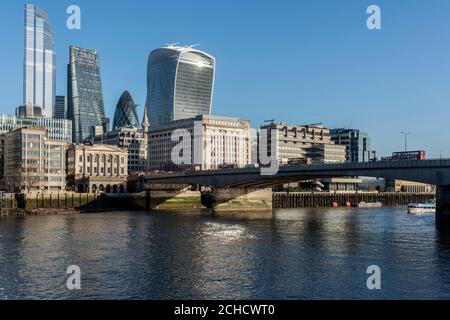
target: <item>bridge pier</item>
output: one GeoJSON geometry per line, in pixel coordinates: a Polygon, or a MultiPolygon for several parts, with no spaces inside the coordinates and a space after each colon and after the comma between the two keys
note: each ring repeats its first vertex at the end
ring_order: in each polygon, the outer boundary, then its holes
{"type": "Polygon", "coordinates": [[[439,226],[446,227],[450,227],[450,185],[446,185],[442,186],[437,186],[436,195],[436,222],[439,226]]]}
{"type": "Polygon", "coordinates": [[[213,199],[212,210],[214,214],[240,213],[257,212],[263,212],[267,213],[272,211],[272,189],[242,188],[214,188],[212,195],[213,199]]]}

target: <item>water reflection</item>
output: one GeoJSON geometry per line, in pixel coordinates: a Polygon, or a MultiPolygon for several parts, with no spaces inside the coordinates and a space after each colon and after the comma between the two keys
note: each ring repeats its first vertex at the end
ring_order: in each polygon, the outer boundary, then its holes
{"type": "Polygon", "coordinates": [[[404,208],[350,209],[310,209],[278,210],[267,216],[213,217],[200,215],[123,213],[17,218],[0,218],[0,298],[99,299],[310,299],[390,299],[409,298],[413,299],[450,298],[450,233],[436,230],[433,216],[418,217],[407,215],[404,208]],[[366,289],[366,268],[374,263],[382,268],[383,290],[375,292],[366,289]],[[79,265],[82,271],[82,291],[68,291],[65,287],[67,267],[72,264],[79,265]]]}

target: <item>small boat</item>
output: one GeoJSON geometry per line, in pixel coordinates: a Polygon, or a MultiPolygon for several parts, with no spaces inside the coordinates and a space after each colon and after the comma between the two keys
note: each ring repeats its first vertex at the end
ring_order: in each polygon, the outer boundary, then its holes
{"type": "Polygon", "coordinates": [[[436,211],[436,204],[435,202],[431,202],[429,203],[422,203],[412,204],[408,205],[408,213],[412,214],[416,214],[435,213],[436,211]]]}
{"type": "Polygon", "coordinates": [[[367,202],[361,202],[353,204],[353,207],[362,208],[378,208],[383,206],[381,202],[365,203],[367,202]]]}

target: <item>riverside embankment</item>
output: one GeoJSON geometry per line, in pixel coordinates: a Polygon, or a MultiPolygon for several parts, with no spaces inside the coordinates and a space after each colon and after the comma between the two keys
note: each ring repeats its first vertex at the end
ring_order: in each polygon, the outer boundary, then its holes
{"type": "Polygon", "coordinates": [[[308,192],[278,192],[273,194],[273,208],[304,208],[329,207],[332,202],[336,202],[339,206],[344,206],[348,203],[354,204],[362,202],[373,203],[380,202],[385,206],[393,206],[406,205],[410,203],[427,202],[435,199],[435,193],[404,193],[386,192],[380,193],[376,192],[340,193],[308,192]]]}
{"type": "MultiPolygon", "coordinates": [[[[107,212],[120,210],[143,211],[169,211],[173,212],[204,211],[211,209],[213,201],[211,194],[197,191],[185,191],[181,192],[169,191],[156,191],[152,190],[140,193],[126,194],[80,194],[74,193],[29,195],[21,194],[12,194],[4,195],[0,200],[1,216],[48,215],[61,215],[92,212],[107,212]]],[[[273,208],[305,208],[328,207],[334,202],[339,206],[344,206],[349,203],[369,202],[380,202],[385,206],[397,206],[412,203],[429,201],[435,199],[435,194],[431,193],[316,193],[309,192],[295,193],[277,192],[273,193],[272,202],[273,208]]],[[[236,199],[235,205],[240,206],[240,202],[236,199]]]]}

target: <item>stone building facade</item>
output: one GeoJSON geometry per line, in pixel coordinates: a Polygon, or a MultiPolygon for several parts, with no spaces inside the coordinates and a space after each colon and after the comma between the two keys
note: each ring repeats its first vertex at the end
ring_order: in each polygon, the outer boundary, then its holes
{"type": "Polygon", "coordinates": [[[72,144],[67,151],[67,173],[68,187],[70,190],[84,193],[94,193],[98,192],[115,193],[123,193],[127,192],[128,165],[128,154],[127,150],[115,146],[98,144],[94,145],[90,145],[72,144]]]}
{"type": "Polygon", "coordinates": [[[261,130],[266,130],[267,134],[267,139],[266,143],[268,152],[272,159],[276,159],[281,164],[288,164],[290,160],[297,159],[306,159],[311,160],[311,163],[337,163],[346,161],[346,147],[344,146],[335,144],[331,139],[330,130],[322,125],[307,125],[303,126],[287,125],[283,123],[277,124],[272,124],[262,126],[259,133],[258,144],[258,150],[262,150],[261,145],[262,141],[261,130]],[[275,141],[272,141],[271,131],[275,132],[275,141]],[[270,154],[273,148],[275,155],[270,154]]]}
{"type": "Polygon", "coordinates": [[[148,138],[149,162],[149,169],[154,170],[167,170],[190,169],[212,170],[227,166],[241,168],[251,163],[251,129],[249,121],[233,118],[208,115],[200,115],[194,118],[174,121],[156,130],[150,130],[148,138]],[[179,146],[190,155],[188,161],[180,165],[175,163],[172,158],[175,145],[179,146]],[[176,130],[181,130],[188,133],[189,139],[177,138],[172,137],[176,130]]]}
{"type": "Polygon", "coordinates": [[[104,144],[116,146],[128,150],[128,173],[131,175],[135,173],[139,173],[144,171],[147,169],[148,153],[148,136],[149,126],[148,121],[147,108],[145,108],[144,115],[141,128],[135,127],[123,127],[99,136],[95,136],[94,143],[97,144],[104,144]]]}
{"type": "Polygon", "coordinates": [[[148,151],[147,148],[147,134],[140,129],[134,128],[123,128],[109,132],[94,139],[94,144],[104,144],[118,147],[128,151],[128,170],[129,174],[145,171],[147,164],[148,151]]]}
{"type": "Polygon", "coordinates": [[[3,150],[2,163],[2,169],[3,173],[1,185],[6,192],[24,192],[31,193],[64,192],[66,189],[66,173],[65,169],[66,151],[68,146],[68,142],[50,140],[48,136],[48,131],[42,127],[17,128],[3,135],[0,139],[3,150]]]}

